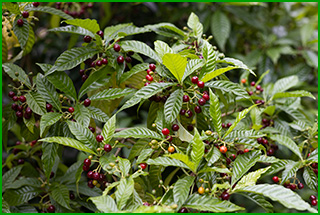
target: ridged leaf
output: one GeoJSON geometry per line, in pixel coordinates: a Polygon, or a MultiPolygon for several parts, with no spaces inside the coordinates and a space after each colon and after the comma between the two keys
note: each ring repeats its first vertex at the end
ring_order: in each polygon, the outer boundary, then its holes
{"type": "Polygon", "coordinates": [[[210,110],[210,116],[212,117],[212,121],[215,129],[216,132],[217,130],[218,135],[221,136],[222,130],[221,112],[219,100],[217,96],[213,93],[211,89],[209,89],[210,93],[210,107],[209,112],[210,110]]]}
{"type": "Polygon", "coordinates": [[[34,112],[37,114],[42,115],[44,115],[46,112],[45,108],[46,104],[45,100],[42,97],[39,93],[35,92],[28,92],[30,93],[26,94],[26,99],[29,106],[32,110],[34,112]]]}
{"type": "Polygon", "coordinates": [[[251,200],[255,203],[261,207],[268,213],[273,213],[273,205],[269,202],[261,195],[253,193],[249,193],[242,192],[238,193],[240,194],[251,200]]]}
{"type": "Polygon", "coordinates": [[[182,39],[186,38],[186,34],[181,30],[174,25],[170,23],[161,23],[157,24],[144,26],[147,28],[152,30],[156,33],[167,37],[177,37],[182,39]]]}
{"type": "Polygon", "coordinates": [[[59,145],[55,143],[42,142],[42,149],[43,155],[41,156],[41,160],[43,164],[43,168],[46,178],[49,179],[54,165],[55,164],[56,156],[58,155],[58,151],[59,145]]]}
{"type": "Polygon", "coordinates": [[[140,151],[142,152],[140,152],[138,157],[136,161],[136,164],[139,164],[146,160],[146,158],[147,158],[152,154],[154,150],[150,148],[148,149],[144,149],[140,151]]]}
{"type": "Polygon", "coordinates": [[[203,48],[202,52],[203,56],[206,61],[205,67],[201,76],[200,74],[200,80],[204,74],[214,71],[216,68],[217,60],[219,59],[218,56],[219,52],[217,50],[216,52],[214,48],[208,41],[204,40],[203,41],[203,48]]]}
{"type": "Polygon", "coordinates": [[[273,94],[280,93],[278,92],[283,92],[297,85],[299,81],[298,76],[293,75],[295,76],[290,76],[277,80],[274,85],[273,90],[273,94]]]}
{"type": "Polygon", "coordinates": [[[20,11],[18,3],[12,2],[3,2],[3,4],[7,10],[8,9],[11,13],[18,15],[22,12],[20,11]]]}
{"type": "Polygon", "coordinates": [[[22,18],[23,22],[23,26],[21,26],[21,27],[17,25],[17,20],[19,19],[18,15],[14,21],[13,26],[13,31],[14,33],[17,37],[20,45],[22,49],[24,48],[28,40],[29,34],[29,30],[30,26],[28,20],[24,18],[22,18]]]}
{"type": "Polygon", "coordinates": [[[165,54],[162,59],[164,64],[174,76],[178,81],[180,84],[186,68],[187,63],[187,59],[179,54],[173,54],[167,53],[169,54],[165,54]]]}
{"type": "Polygon", "coordinates": [[[152,159],[148,159],[146,163],[150,165],[158,165],[166,167],[169,166],[173,166],[180,167],[184,168],[189,169],[189,167],[187,165],[180,161],[176,159],[172,159],[168,157],[157,157],[159,158],[152,159]]]}
{"type": "Polygon", "coordinates": [[[168,207],[160,206],[156,205],[152,206],[146,206],[142,205],[140,206],[135,210],[131,213],[173,213],[173,209],[172,209],[168,207]]]}
{"type": "Polygon", "coordinates": [[[182,124],[178,121],[179,129],[177,132],[177,135],[181,141],[190,142],[192,141],[193,137],[193,135],[192,135],[184,128],[182,124]]]}
{"type": "Polygon", "coordinates": [[[94,34],[90,31],[84,28],[78,26],[68,25],[69,26],[59,27],[47,30],[50,32],[64,32],[78,34],[83,35],[87,35],[93,38],[95,37],[95,34],[94,34]]]}
{"type": "Polygon", "coordinates": [[[130,71],[126,72],[122,75],[120,79],[120,83],[121,83],[127,80],[134,75],[142,71],[146,71],[149,67],[149,63],[140,63],[142,64],[137,64],[130,69],[130,71]]]}
{"type": "Polygon", "coordinates": [[[146,28],[142,27],[137,27],[131,24],[129,25],[122,25],[124,26],[114,32],[113,35],[123,36],[127,36],[143,33],[150,32],[150,30],[146,28]]]}
{"type": "Polygon", "coordinates": [[[301,131],[306,130],[308,126],[307,125],[305,122],[296,120],[291,123],[289,123],[289,126],[297,130],[301,131]]]}
{"type": "Polygon", "coordinates": [[[118,211],[117,206],[114,200],[111,196],[105,195],[101,196],[93,197],[88,198],[94,203],[98,210],[99,210],[104,213],[109,213],[116,212],[118,211]]]}
{"type": "Polygon", "coordinates": [[[97,20],[91,19],[73,19],[64,21],[66,23],[72,25],[81,27],[90,31],[94,34],[100,30],[99,23],[98,25],[97,20]]]}
{"type": "Polygon", "coordinates": [[[270,139],[271,139],[288,148],[294,153],[302,160],[303,159],[298,146],[297,145],[292,139],[286,136],[278,135],[270,135],[270,139]]]}
{"type": "Polygon", "coordinates": [[[10,63],[5,63],[1,65],[3,66],[4,72],[5,72],[13,79],[17,79],[21,82],[25,84],[26,86],[31,87],[31,84],[29,78],[25,72],[22,68],[14,64],[10,63]],[[18,72],[18,76],[15,75],[16,72],[18,72]]]}
{"type": "Polygon", "coordinates": [[[258,132],[253,129],[251,130],[234,130],[228,134],[225,138],[228,139],[240,137],[243,138],[253,138],[253,139],[265,136],[265,134],[258,132]]]}
{"type": "Polygon", "coordinates": [[[2,36],[2,62],[6,62],[8,59],[8,50],[6,38],[3,36],[3,33],[2,36]]]}
{"type": "Polygon", "coordinates": [[[289,179],[295,175],[295,174],[303,164],[302,161],[299,161],[295,162],[289,162],[289,163],[285,165],[285,168],[282,173],[281,180],[281,184],[283,184],[289,179]]]}
{"type": "Polygon", "coordinates": [[[186,66],[186,68],[181,81],[182,82],[195,71],[198,69],[199,69],[204,66],[204,60],[200,59],[193,59],[189,60],[186,66]]]}
{"type": "Polygon", "coordinates": [[[76,104],[74,107],[74,117],[76,121],[85,127],[88,127],[90,122],[90,113],[88,109],[83,105],[79,104],[76,104]]]}
{"type": "MultiPolygon", "coordinates": [[[[272,175],[276,173],[277,173],[285,168],[286,164],[288,164],[288,163],[292,161],[290,160],[279,160],[279,161],[272,164],[270,169],[268,169],[268,172],[267,170],[265,174],[264,172],[264,176],[267,175],[272,175]]],[[[259,160],[260,162],[260,159],[259,160]]]]}
{"type": "Polygon", "coordinates": [[[224,73],[233,69],[237,69],[239,67],[229,66],[225,68],[221,68],[205,74],[205,76],[200,80],[204,82],[205,82],[209,81],[218,76],[224,73]]]}
{"type": "Polygon", "coordinates": [[[52,125],[56,123],[62,116],[62,114],[60,113],[54,112],[50,112],[45,114],[41,117],[40,124],[40,137],[42,137],[44,132],[46,128],[47,127],[52,125]]]}
{"type": "Polygon", "coordinates": [[[20,205],[27,202],[32,199],[36,196],[40,194],[42,191],[41,189],[30,186],[25,186],[15,190],[9,190],[4,193],[3,197],[6,202],[11,206],[15,206],[20,205]]]}
{"type": "Polygon", "coordinates": [[[219,63],[224,63],[239,67],[240,68],[248,71],[255,76],[257,75],[250,69],[249,69],[247,65],[246,65],[241,61],[237,59],[231,58],[226,57],[226,58],[221,59],[223,60],[218,60],[219,63]]]}
{"type": "Polygon", "coordinates": [[[69,190],[68,189],[64,184],[57,184],[53,189],[50,196],[58,203],[62,206],[70,210],[72,210],[70,206],[69,190]]]}
{"type": "Polygon", "coordinates": [[[311,152],[310,155],[307,160],[309,161],[318,162],[318,148],[317,148],[311,152]]]}
{"type": "Polygon", "coordinates": [[[55,62],[54,66],[45,74],[48,75],[56,71],[62,71],[71,69],[75,67],[86,60],[87,59],[92,57],[99,52],[97,49],[88,47],[77,47],[68,50],[64,52],[59,56],[55,62]]]}
{"type": "Polygon", "coordinates": [[[23,56],[24,56],[32,51],[33,46],[35,42],[35,35],[33,29],[34,28],[29,27],[28,38],[28,39],[24,48],[23,52],[23,56]]]}
{"type": "Polygon", "coordinates": [[[154,42],[154,47],[156,48],[154,48],[160,58],[162,59],[164,55],[168,53],[172,53],[173,54],[174,52],[169,46],[168,44],[162,41],[158,40],[154,42]]]}
{"type": "Polygon", "coordinates": [[[175,184],[173,190],[173,195],[174,201],[178,206],[178,208],[180,208],[182,204],[186,201],[189,195],[191,185],[193,184],[195,178],[192,176],[187,176],[183,178],[178,180],[175,184]]]}
{"type": "Polygon", "coordinates": [[[35,122],[35,118],[33,113],[29,119],[27,119],[23,117],[23,121],[26,126],[31,133],[34,133],[35,122]]]}
{"type": "Polygon", "coordinates": [[[46,142],[52,142],[60,144],[66,146],[74,148],[84,152],[87,152],[92,154],[96,154],[96,153],[82,143],[74,139],[66,137],[48,137],[39,140],[37,141],[46,142]]]}
{"type": "Polygon", "coordinates": [[[238,182],[233,190],[238,190],[243,188],[249,186],[255,185],[257,181],[261,176],[264,173],[271,167],[269,165],[269,167],[261,169],[259,169],[253,172],[251,172],[241,178],[242,179],[238,182]]]}
{"type": "Polygon", "coordinates": [[[91,119],[92,118],[96,119],[102,122],[107,122],[109,119],[108,115],[100,109],[92,106],[90,106],[86,108],[89,110],[89,111],[91,115],[91,119]]]}
{"type": "Polygon", "coordinates": [[[192,146],[191,155],[190,155],[192,160],[195,164],[195,169],[197,168],[202,158],[203,158],[204,152],[205,147],[203,141],[202,141],[199,133],[197,129],[195,127],[195,131],[192,143],[192,146]]]}
{"type": "Polygon", "coordinates": [[[318,179],[316,175],[310,167],[305,167],[303,173],[303,178],[307,186],[311,189],[316,192],[318,192],[318,179]]]}
{"type": "Polygon", "coordinates": [[[308,122],[308,120],[304,114],[303,114],[301,110],[292,108],[291,107],[283,106],[276,106],[280,109],[290,115],[290,116],[296,120],[305,121],[303,122],[308,122]]]}
{"type": "Polygon", "coordinates": [[[257,104],[253,105],[246,109],[238,113],[238,114],[235,121],[232,124],[226,132],[223,137],[224,138],[234,129],[241,120],[245,118],[246,114],[253,108],[256,106],[256,105],[257,104]]]}
{"type": "Polygon", "coordinates": [[[318,211],[311,207],[308,203],[301,199],[301,198],[298,194],[294,192],[289,189],[283,187],[283,186],[278,185],[262,184],[258,184],[260,185],[256,185],[243,188],[241,191],[254,193],[263,195],[269,198],[274,201],[277,201],[283,205],[288,208],[292,208],[298,210],[303,210],[301,211],[307,210],[313,213],[318,213],[316,212],[318,211]]]}
{"type": "Polygon", "coordinates": [[[119,161],[119,170],[122,172],[123,176],[126,176],[129,172],[131,168],[131,164],[129,160],[128,159],[120,158],[122,157],[117,157],[117,158],[119,161]]]}
{"type": "Polygon", "coordinates": [[[128,201],[134,190],[134,181],[131,176],[130,178],[126,179],[127,178],[122,178],[120,181],[120,183],[118,187],[117,185],[117,190],[115,193],[115,194],[117,201],[117,205],[119,210],[123,209],[126,204],[127,200],[128,201]]]}
{"type": "Polygon", "coordinates": [[[223,91],[232,93],[233,94],[244,98],[249,99],[248,93],[242,88],[241,87],[239,84],[228,81],[222,80],[217,80],[219,81],[214,81],[208,82],[204,85],[210,88],[213,88],[218,89],[223,91]]]}
{"type": "Polygon", "coordinates": [[[4,192],[16,178],[20,173],[23,166],[21,165],[19,166],[13,167],[13,168],[4,173],[4,175],[2,177],[2,192],[4,192]]]}
{"type": "Polygon", "coordinates": [[[208,166],[212,166],[212,164],[213,164],[217,161],[218,161],[221,156],[221,152],[215,147],[214,146],[210,152],[207,157],[208,159],[207,158],[208,162],[208,166]]]}
{"type": "Polygon", "coordinates": [[[64,72],[61,71],[61,72],[58,71],[54,73],[47,76],[48,80],[58,89],[65,93],[68,97],[74,100],[78,99],[77,98],[77,96],[75,88],[72,81],[68,75],[64,72]]]}
{"type": "Polygon", "coordinates": [[[139,53],[149,57],[153,59],[158,62],[162,62],[160,57],[156,54],[156,52],[152,50],[149,46],[142,42],[138,41],[130,40],[131,41],[127,40],[129,41],[123,41],[120,43],[121,47],[125,52],[132,51],[136,53],[139,53]]]}
{"type": "Polygon", "coordinates": [[[188,155],[183,154],[179,153],[173,153],[175,154],[171,154],[167,155],[168,157],[179,160],[186,164],[189,168],[191,170],[194,172],[196,172],[196,164],[189,159],[188,155]]]}
{"type": "Polygon", "coordinates": [[[202,37],[203,31],[203,26],[200,22],[198,16],[192,12],[189,17],[187,23],[188,27],[192,29],[195,37],[198,38],[198,43],[202,37]]]}
{"type": "Polygon", "coordinates": [[[53,105],[57,110],[61,110],[60,106],[61,106],[59,99],[58,93],[57,93],[55,88],[47,79],[47,78],[40,73],[38,73],[36,81],[38,91],[42,96],[45,100],[47,102],[53,105]]]}
{"type": "Polygon", "coordinates": [[[23,186],[26,186],[27,185],[40,188],[41,187],[41,183],[39,179],[35,178],[28,177],[28,178],[21,176],[23,177],[18,177],[20,178],[16,180],[11,182],[8,188],[9,189],[17,189],[23,186]]]}
{"type": "Polygon", "coordinates": [[[170,124],[171,123],[176,119],[180,111],[182,106],[183,91],[182,89],[178,89],[171,93],[164,106],[164,112],[166,121],[170,124]]]}
{"type": "Polygon", "coordinates": [[[79,141],[83,143],[90,148],[92,148],[96,147],[96,140],[94,136],[88,127],[84,127],[84,126],[77,122],[67,121],[68,126],[71,132],[79,141]]]}
{"type": "Polygon", "coordinates": [[[111,140],[114,135],[116,124],[116,115],[113,115],[104,125],[104,127],[103,127],[101,135],[104,137],[104,142],[107,143],[111,140]]]}
{"type": "Polygon", "coordinates": [[[220,200],[217,198],[206,195],[192,194],[186,201],[183,205],[185,207],[195,209],[202,211],[209,211],[219,213],[228,212],[232,212],[241,210],[245,209],[232,203],[228,201],[224,201],[220,200]]]}
{"type": "Polygon", "coordinates": [[[163,139],[159,134],[149,129],[142,127],[134,127],[136,128],[132,128],[126,129],[115,134],[114,137],[117,138],[126,138],[130,137],[135,138],[151,138],[161,140],[163,139]]]}
{"type": "Polygon", "coordinates": [[[309,97],[315,99],[315,98],[310,92],[302,90],[296,90],[298,91],[285,92],[281,92],[274,94],[273,99],[281,98],[296,97],[309,97]]]}
{"type": "Polygon", "coordinates": [[[250,170],[250,168],[254,166],[258,160],[261,153],[260,151],[256,150],[250,152],[237,156],[236,160],[234,162],[233,173],[232,177],[231,186],[233,186],[246,172],[250,170]]]}
{"type": "Polygon", "coordinates": [[[230,170],[227,168],[211,167],[206,167],[208,168],[204,168],[199,171],[198,174],[202,173],[215,172],[224,173],[231,174],[230,170]]]}
{"type": "Polygon", "coordinates": [[[225,13],[221,12],[223,11],[217,10],[219,11],[214,12],[211,19],[211,32],[220,49],[224,51],[226,42],[229,37],[231,29],[231,25],[229,20],[225,13]]]}
{"type": "Polygon", "coordinates": [[[65,13],[61,10],[56,9],[52,7],[46,6],[41,6],[35,7],[29,6],[31,7],[26,7],[25,10],[28,11],[32,11],[43,12],[58,16],[65,19],[70,20],[68,19],[73,19],[73,17],[65,13]]]}
{"type": "Polygon", "coordinates": [[[91,101],[100,100],[111,100],[123,97],[123,96],[130,95],[130,94],[135,92],[135,89],[125,88],[124,89],[118,88],[110,88],[97,93],[89,97],[89,98],[91,101]]]}

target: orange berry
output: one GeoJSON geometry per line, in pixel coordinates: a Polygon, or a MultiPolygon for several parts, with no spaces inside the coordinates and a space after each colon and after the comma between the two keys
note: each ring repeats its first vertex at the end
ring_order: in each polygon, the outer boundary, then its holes
{"type": "Polygon", "coordinates": [[[220,152],[224,154],[227,152],[227,147],[223,146],[220,147],[220,152]]]}
{"type": "Polygon", "coordinates": [[[247,80],[245,79],[241,79],[241,83],[245,84],[247,80]]]}
{"type": "Polygon", "coordinates": [[[198,193],[201,194],[203,194],[205,191],[204,187],[199,187],[198,189],[198,193]]]}
{"type": "Polygon", "coordinates": [[[175,149],[173,146],[169,146],[168,149],[169,152],[172,153],[176,150],[175,149]]]}

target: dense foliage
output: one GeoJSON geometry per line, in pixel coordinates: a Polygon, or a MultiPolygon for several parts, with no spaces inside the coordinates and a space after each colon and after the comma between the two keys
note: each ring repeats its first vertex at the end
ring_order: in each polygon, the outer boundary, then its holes
{"type": "MultiPolygon", "coordinates": [[[[230,20],[226,14],[243,14],[245,21],[259,29],[259,20],[245,8],[221,3],[206,8],[199,6],[187,15],[186,26],[181,29],[169,22],[164,22],[137,27],[132,23],[115,23],[104,28],[94,19],[85,19],[95,7],[96,3],[52,3],[47,5],[36,3],[3,3],[2,66],[4,80],[12,82],[4,90],[2,128],[3,149],[2,212],[182,212],[276,212],[291,211],[316,212],[318,183],[318,126],[316,109],[305,104],[313,104],[317,98],[312,94],[316,80],[306,78],[304,73],[286,72],[279,76],[278,71],[302,68],[311,76],[317,69],[315,58],[317,41],[310,32],[317,28],[311,24],[301,30],[301,45],[294,44],[295,38],[275,37],[267,27],[244,37],[239,34],[232,35],[230,20]],[[57,38],[70,38],[68,49],[57,46],[53,52],[42,49],[43,53],[32,66],[28,60],[37,46],[35,21],[44,14],[50,14],[52,29],[42,30],[43,39],[50,37],[55,45],[57,38]],[[201,24],[200,20],[209,20],[212,36],[207,36],[208,22],[201,24]],[[131,115],[136,115],[147,120],[135,121],[131,115]],[[265,38],[265,44],[257,44],[253,41],[265,38]],[[142,35],[152,35],[152,43],[142,35]],[[77,152],[77,161],[69,157],[77,152]],[[56,54],[54,62],[50,61],[52,53],[56,54]],[[288,55],[297,56],[283,61],[288,55]]],[[[258,4],[257,11],[265,11],[266,5],[258,4]]],[[[294,3],[287,10],[294,10],[294,3]]]]}

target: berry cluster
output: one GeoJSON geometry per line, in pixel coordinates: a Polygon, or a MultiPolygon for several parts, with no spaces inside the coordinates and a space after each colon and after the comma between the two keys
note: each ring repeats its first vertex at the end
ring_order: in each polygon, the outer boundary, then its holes
{"type": "Polygon", "coordinates": [[[278,151],[278,146],[275,144],[268,143],[270,142],[265,138],[259,137],[258,139],[257,137],[257,141],[259,144],[263,144],[267,149],[267,155],[270,156],[274,154],[277,149],[278,151]]]}
{"type": "Polygon", "coordinates": [[[56,2],[55,7],[60,10],[69,15],[76,18],[85,16],[88,8],[92,8],[93,7],[93,3],[91,2],[56,2]]]}
{"type": "MultiPolygon", "coordinates": [[[[255,94],[257,95],[261,94],[263,91],[263,87],[262,89],[261,85],[257,85],[256,87],[256,84],[253,80],[250,84],[250,85],[249,89],[250,88],[247,92],[249,93],[247,94],[251,96],[255,94]]],[[[262,105],[266,102],[262,100],[257,100],[256,99],[255,104],[262,104],[262,105]]],[[[241,83],[245,84],[247,81],[246,79],[242,79],[241,82],[241,83]]]]}
{"type": "Polygon", "coordinates": [[[92,156],[89,156],[89,158],[86,158],[83,163],[83,170],[87,172],[87,177],[89,180],[87,186],[88,184],[88,187],[92,188],[95,186],[100,189],[101,185],[105,186],[107,182],[106,177],[104,173],[100,173],[96,170],[91,171],[90,168],[92,161],[91,163],[92,156]]]}
{"type": "Polygon", "coordinates": [[[11,107],[15,112],[16,110],[16,116],[21,119],[23,117],[26,119],[30,119],[32,115],[33,112],[29,106],[28,108],[26,101],[26,97],[23,95],[19,96],[19,97],[15,95],[16,94],[12,91],[11,90],[8,94],[9,96],[14,102],[11,107]]]}
{"type": "Polygon", "coordinates": [[[144,86],[146,86],[150,84],[150,82],[152,82],[154,79],[152,75],[156,74],[155,73],[156,66],[154,64],[150,64],[149,66],[149,70],[148,68],[147,71],[146,80],[149,81],[149,82],[146,82],[144,86]]]}

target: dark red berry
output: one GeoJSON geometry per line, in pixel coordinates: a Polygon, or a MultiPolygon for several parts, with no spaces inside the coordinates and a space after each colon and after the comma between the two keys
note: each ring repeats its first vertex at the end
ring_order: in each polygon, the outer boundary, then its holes
{"type": "Polygon", "coordinates": [[[84,165],[89,166],[91,165],[91,160],[87,158],[84,160],[84,165]]]}
{"type": "Polygon", "coordinates": [[[199,81],[197,84],[199,88],[204,88],[204,82],[203,81],[199,81]]]}
{"type": "Polygon", "coordinates": [[[209,101],[210,98],[208,94],[205,94],[201,97],[203,98],[207,101],[209,101]]]}
{"type": "Polygon", "coordinates": [[[30,107],[27,107],[25,111],[25,113],[30,114],[28,115],[32,114],[32,111],[30,107]]]}
{"type": "MultiPolygon", "coordinates": [[[[151,83],[147,82],[143,85],[146,86],[147,86],[151,83]]],[[[149,99],[150,99],[150,98],[149,97],[149,99]]]]}
{"type": "Polygon", "coordinates": [[[149,69],[153,71],[155,71],[156,67],[156,65],[154,64],[149,64],[149,69]]]}
{"type": "Polygon", "coordinates": [[[139,164],[141,168],[142,169],[144,169],[142,170],[146,169],[147,165],[146,163],[141,163],[139,164]]]}
{"type": "Polygon", "coordinates": [[[318,169],[313,169],[314,172],[317,176],[318,174],[318,169]]]}
{"type": "Polygon", "coordinates": [[[19,165],[24,164],[24,159],[18,159],[18,163],[19,165]]]}
{"type": "Polygon", "coordinates": [[[12,152],[13,152],[14,155],[18,154],[21,150],[16,148],[14,148],[12,152]]]}
{"type": "Polygon", "coordinates": [[[318,163],[312,163],[311,166],[313,168],[318,168],[318,163]]]}
{"type": "Polygon", "coordinates": [[[226,158],[226,164],[229,165],[231,164],[231,159],[230,158],[226,158]]]}
{"type": "Polygon", "coordinates": [[[166,138],[166,139],[168,142],[172,142],[173,138],[171,135],[167,135],[166,138]]]}
{"type": "Polygon", "coordinates": [[[102,59],[102,64],[108,65],[106,64],[108,64],[108,60],[105,58],[102,59]]]}
{"type": "Polygon", "coordinates": [[[175,124],[172,125],[172,130],[174,131],[178,131],[179,129],[179,125],[175,124]]]}
{"type": "Polygon", "coordinates": [[[145,206],[149,206],[151,205],[147,202],[144,202],[143,205],[145,206]]]}
{"type": "Polygon", "coordinates": [[[236,155],[235,154],[231,154],[231,159],[234,160],[236,159],[236,155]]]}
{"type": "Polygon", "coordinates": [[[110,144],[106,144],[104,145],[104,149],[106,152],[110,152],[112,150],[112,146],[110,144]]]}
{"type": "Polygon", "coordinates": [[[26,102],[26,97],[24,96],[20,96],[19,99],[22,103],[26,102]]]}
{"type": "Polygon", "coordinates": [[[193,76],[191,79],[191,81],[193,84],[197,84],[199,80],[197,76],[193,76]]]}
{"type": "Polygon", "coordinates": [[[224,123],[221,124],[222,128],[226,128],[226,124],[224,123]]]}
{"type": "Polygon", "coordinates": [[[237,155],[240,155],[245,153],[241,150],[238,150],[237,153],[237,155]]]}
{"type": "Polygon", "coordinates": [[[135,53],[133,51],[129,51],[127,54],[131,56],[135,53]]]}
{"type": "Polygon", "coordinates": [[[315,206],[317,205],[317,200],[312,200],[311,203],[314,207],[315,206]]]}
{"type": "Polygon", "coordinates": [[[97,172],[94,172],[93,175],[93,179],[98,180],[99,179],[99,175],[101,175],[97,172]]]}
{"type": "Polygon", "coordinates": [[[16,114],[16,115],[18,118],[22,118],[23,117],[23,113],[21,111],[17,111],[16,114]]]}
{"type": "Polygon", "coordinates": [[[230,194],[226,193],[222,193],[221,198],[224,200],[228,200],[230,198],[230,194]]]}
{"type": "Polygon", "coordinates": [[[101,65],[102,67],[102,61],[98,60],[96,63],[96,65],[100,67],[101,65]]]}
{"type": "Polygon", "coordinates": [[[91,2],[90,1],[87,5],[88,8],[92,8],[93,7],[93,3],[91,2]]]}
{"type": "Polygon", "coordinates": [[[32,3],[34,7],[38,7],[40,4],[40,2],[34,2],[32,3]]]}
{"type": "Polygon", "coordinates": [[[21,105],[17,107],[17,110],[21,112],[23,111],[23,106],[21,105]]]}
{"type": "Polygon", "coordinates": [[[89,171],[90,167],[90,166],[83,165],[83,171],[89,171]]]}
{"type": "Polygon", "coordinates": [[[81,78],[83,82],[85,82],[88,77],[88,76],[84,74],[84,76],[83,74],[81,78]]]}
{"type": "Polygon", "coordinates": [[[271,179],[276,183],[280,182],[279,181],[279,180],[278,176],[275,176],[271,179]]]}
{"type": "Polygon", "coordinates": [[[102,39],[104,35],[104,32],[100,30],[100,31],[97,32],[97,36],[98,34],[102,39]]]}
{"type": "Polygon", "coordinates": [[[16,96],[14,96],[12,97],[13,101],[18,101],[20,99],[16,96]]]}
{"type": "Polygon", "coordinates": [[[232,123],[228,122],[230,123],[226,123],[228,124],[226,125],[228,128],[231,127],[232,123]]]}
{"type": "Polygon", "coordinates": [[[267,139],[263,139],[262,143],[265,145],[268,145],[268,140],[267,139]]]}
{"type": "Polygon", "coordinates": [[[270,148],[271,149],[267,150],[267,155],[269,156],[274,154],[274,149],[270,148]]]}
{"type": "Polygon", "coordinates": [[[92,182],[94,181],[91,180],[89,181],[88,182],[88,187],[93,188],[94,186],[92,182]]]}
{"type": "Polygon", "coordinates": [[[24,23],[23,19],[18,19],[17,21],[17,25],[20,27],[22,27],[24,23]]]}
{"type": "Polygon", "coordinates": [[[190,98],[188,95],[184,95],[183,98],[183,102],[189,102],[190,98]]]}
{"type": "Polygon", "coordinates": [[[24,18],[28,18],[29,16],[29,12],[28,11],[24,11],[23,10],[22,15],[24,18]]]}
{"type": "Polygon", "coordinates": [[[248,91],[248,95],[251,95],[249,96],[253,95],[253,92],[252,91],[248,91]]]}
{"type": "Polygon", "coordinates": [[[54,213],[55,211],[55,206],[54,205],[50,205],[47,209],[47,212],[50,213],[54,213]]]}
{"type": "Polygon", "coordinates": [[[101,135],[97,135],[96,138],[96,139],[98,142],[102,142],[104,139],[105,138],[101,135]]]}
{"type": "Polygon", "coordinates": [[[88,171],[87,176],[90,180],[91,179],[93,178],[93,172],[92,171],[88,171]]]}
{"type": "Polygon", "coordinates": [[[296,184],[290,184],[290,189],[294,191],[297,187],[296,184]]]}
{"type": "Polygon", "coordinates": [[[37,142],[37,140],[33,140],[32,142],[31,140],[30,146],[33,147],[37,142]]]}
{"type": "Polygon", "coordinates": [[[91,42],[92,38],[89,36],[88,35],[84,36],[84,40],[83,38],[84,42],[89,43],[91,42]]]}
{"type": "Polygon", "coordinates": [[[83,105],[84,103],[85,108],[86,107],[90,106],[91,102],[91,100],[89,99],[85,99],[83,105]]]}
{"type": "Polygon", "coordinates": [[[47,105],[46,103],[46,109],[48,112],[52,110],[53,106],[52,105],[48,103],[47,105]]]}
{"type": "Polygon", "coordinates": [[[31,114],[27,114],[25,111],[24,116],[25,119],[30,119],[31,118],[31,114]]]}
{"type": "Polygon", "coordinates": [[[125,58],[125,60],[127,63],[131,63],[132,62],[132,58],[128,56],[125,58]]]}
{"type": "Polygon", "coordinates": [[[298,189],[303,189],[304,187],[303,183],[299,183],[298,185],[298,189]]]}
{"type": "Polygon", "coordinates": [[[119,52],[121,48],[119,44],[115,43],[113,47],[116,52],[119,52]]]}
{"type": "Polygon", "coordinates": [[[260,91],[262,87],[259,85],[258,85],[255,87],[257,88],[255,89],[260,91]]]}
{"type": "Polygon", "coordinates": [[[185,207],[181,208],[178,212],[179,213],[188,213],[188,212],[187,208],[183,208],[185,207]]]}
{"type": "Polygon", "coordinates": [[[200,98],[198,101],[199,105],[203,106],[206,102],[207,101],[203,98],[200,98]]]}
{"type": "Polygon", "coordinates": [[[13,110],[17,110],[18,106],[16,103],[13,103],[11,107],[13,110]]]}
{"type": "Polygon", "coordinates": [[[257,137],[257,142],[261,144],[263,143],[263,138],[259,137],[258,139],[257,137]]]}
{"type": "Polygon", "coordinates": [[[8,94],[9,97],[12,98],[16,95],[15,94],[13,91],[10,91],[8,94]]]}
{"type": "Polygon", "coordinates": [[[193,125],[188,125],[187,128],[188,131],[193,131],[194,127],[193,125]]]}
{"type": "Polygon", "coordinates": [[[163,128],[162,130],[162,134],[165,135],[169,135],[170,132],[168,128],[163,128]]]}
{"type": "Polygon", "coordinates": [[[189,109],[186,113],[188,116],[185,117],[190,118],[193,116],[193,112],[190,110],[189,109]]]}
{"type": "Polygon", "coordinates": [[[99,176],[99,181],[101,181],[101,182],[105,180],[106,178],[106,176],[102,173],[100,173],[99,176]]]}
{"type": "Polygon", "coordinates": [[[90,126],[88,127],[91,132],[94,133],[95,132],[95,128],[94,128],[90,126]]]}
{"type": "Polygon", "coordinates": [[[195,106],[194,111],[197,113],[201,113],[202,111],[201,107],[199,106],[195,106]]]}
{"type": "Polygon", "coordinates": [[[68,110],[71,114],[72,113],[74,112],[74,108],[73,107],[69,107],[68,110]]]}
{"type": "Polygon", "coordinates": [[[313,200],[316,200],[317,199],[315,195],[312,195],[308,198],[312,201],[313,200]]]}
{"type": "Polygon", "coordinates": [[[52,172],[50,174],[50,178],[53,178],[55,174],[56,173],[52,172]]]}
{"type": "Polygon", "coordinates": [[[90,67],[92,67],[92,68],[96,66],[96,63],[95,62],[91,62],[90,67]]]}
{"type": "Polygon", "coordinates": [[[255,86],[256,83],[253,81],[252,83],[251,81],[251,86],[255,86]]]}
{"type": "Polygon", "coordinates": [[[124,61],[124,57],[123,56],[119,56],[117,59],[117,63],[120,64],[122,64],[124,61]]]}
{"type": "Polygon", "coordinates": [[[74,200],[75,199],[75,195],[72,193],[70,193],[69,196],[70,200],[74,200]]]}
{"type": "Polygon", "coordinates": [[[185,109],[181,109],[180,111],[180,115],[185,115],[186,114],[186,110],[185,109]]]}

